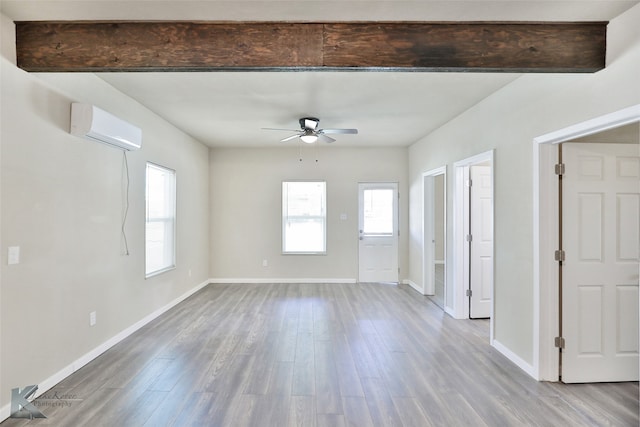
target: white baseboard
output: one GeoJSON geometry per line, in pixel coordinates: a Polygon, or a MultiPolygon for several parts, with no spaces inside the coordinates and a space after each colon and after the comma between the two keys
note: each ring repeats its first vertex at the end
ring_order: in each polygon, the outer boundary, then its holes
{"type": "Polygon", "coordinates": [[[279,283],[307,283],[316,284],[331,283],[335,284],[356,283],[356,279],[352,278],[211,278],[208,283],[217,284],[256,284],[279,283]]]}
{"type": "Polygon", "coordinates": [[[409,286],[422,295],[424,295],[424,291],[422,287],[417,285],[416,283],[411,280],[407,279],[405,279],[401,282],[409,286]]]}
{"type": "Polygon", "coordinates": [[[536,380],[538,380],[534,367],[534,366],[525,361],[505,346],[498,341],[494,339],[491,344],[497,350],[529,375],[536,380]]]}
{"type": "MultiPolygon", "coordinates": [[[[77,371],[103,353],[129,336],[170,309],[186,299],[209,284],[208,280],[198,285],[164,306],[156,310],[111,338],[102,344],[80,357],[51,376],[43,380],[38,383],[38,389],[33,397],[35,398],[41,395],[50,389],[70,375],[77,371]]],[[[11,416],[11,404],[9,403],[0,409],[0,423],[11,416]]],[[[22,386],[27,386],[27,383],[22,386]]]]}

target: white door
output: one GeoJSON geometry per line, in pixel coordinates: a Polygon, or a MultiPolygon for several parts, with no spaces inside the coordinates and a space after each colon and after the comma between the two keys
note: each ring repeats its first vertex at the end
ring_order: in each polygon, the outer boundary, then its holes
{"type": "Polygon", "coordinates": [[[398,282],[398,183],[359,183],[359,282],[398,282]]]}
{"type": "Polygon", "coordinates": [[[469,287],[471,291],[469,313],[469,318],[489,318],[491,314],[491,309],[493,286],[493,204],[492,167],[488,166],[472,165],[470,169],[470,177],[471,183],[470,196],[470,274],[469,287]]]}
{"type": "Polygon", "coordinates": [[[639,193],[640,163],[637,144],[589,144],[563,143],[562,149],[565,172],[562,178],[562,244],[566,255],[562,265],[562,332],[566,344],[562,352],[562,382],[638,381],[638,264],[640,257],[640,197],[639,193]]]}

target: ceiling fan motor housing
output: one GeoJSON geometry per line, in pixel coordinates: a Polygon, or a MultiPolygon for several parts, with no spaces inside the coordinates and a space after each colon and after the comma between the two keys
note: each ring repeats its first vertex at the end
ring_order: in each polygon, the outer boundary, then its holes
{"type": "Polygon", "coordinates": [[[299,119],[299,123],[302,130],[304,130],[309,129],[306,124],[307,121],[311,121],[316,123],[315,127],[311,128],[313,131],[317,128],[319,123],[319,119],[318,118],[310,117],[304,117],[299,119]]]}

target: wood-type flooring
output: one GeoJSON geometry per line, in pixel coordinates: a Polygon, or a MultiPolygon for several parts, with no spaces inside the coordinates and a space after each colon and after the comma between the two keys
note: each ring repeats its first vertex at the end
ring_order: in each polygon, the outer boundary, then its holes
{"type": "Polygon", "coordinates": [[[375,284],[211,284],[125,339],[44,394],[36,404],[47,418],[30,420],[8,419],[1,426],[234,426],[332,426],[638,426],[638,383],[590,384],[571,385],[537,382],[489,345],[489,322],[485,320],[453,320],[432,302],[405,285],[375,284]]]}

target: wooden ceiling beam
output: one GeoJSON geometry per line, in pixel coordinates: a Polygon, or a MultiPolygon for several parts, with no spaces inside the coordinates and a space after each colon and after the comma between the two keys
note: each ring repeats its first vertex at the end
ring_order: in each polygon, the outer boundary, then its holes
{"type": "Polygon", "coordinates": [[[606,22],[562,23],[420,23],[396,22],[374,23],[206,22],[16,22],[17,63],[20,68],[32,72],[214,71],[301,71],[312,70],[388,71],[533,72],[595,72],[605,67],[606,38],[606,22]]]}

